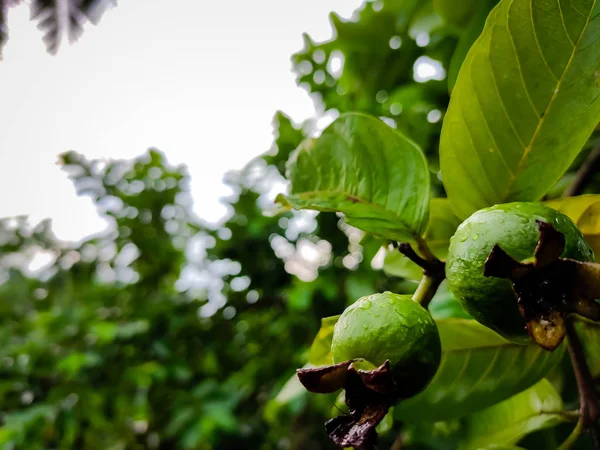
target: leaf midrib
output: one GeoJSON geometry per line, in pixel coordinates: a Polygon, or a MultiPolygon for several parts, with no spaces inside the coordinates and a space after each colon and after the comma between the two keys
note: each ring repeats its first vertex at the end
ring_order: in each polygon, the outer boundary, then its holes
{"type": "MultiPolygon", "coordinates": [[[[516,169],[511,175],[511,181],[508,183],[506,192],[503,200],[507,199],[518,176],[523,169],[524,163],[528,156],[539,134],[545,119],[549,113],[560,90],[560,88],[565,76],[569,70],[579,45],[588,27],[590,19],[595,8],[597,0],[593,0],[586,22],[577,41],[573,47],[573,49],[561,76],[558,80],[552,96],[548,104],[544,110],[528,145],[524,148],[524,152],[520,159],[516,169]]],[[[507,11],[507,19],[510,14],[510,9],[514,0],[510,4],[507,11]]],[[[535,36],[535,25],[532,19],[532,28],[535,36]]],[[[527,88],[523,82],[524,89],[527,93],[527,88]]],[[[540,55],[544,58],[540,47],[540,55]]],[[[510,37],[510,32],[507,26],[507,31],[510,37]]],[[[518,64],[518,54],[516,56],[518,64]]]]}
{"type": "MultiPolygon", "coordinates": [[[[316,191],[304,191],[299,194],[291,194],[287,197],[298,197],[302,198],[304,195],[317,196],[320,194],[332,195],[330,194],[341,195],[351,200],[354,200],[359,203],[372,206],[393,216],[408,233],[407,233],[415,238],[419,237],[418,234],[413,233],[407,223],[398,216],[396,212],[390,210],[381,204],[370,201],[358,196],[347,193],[343,191],[331,190],[320,190],[316,191]]],[[[335,211],[337,209],[333,208],[331,209],[335,211]]],[[[308,198],[303,200],[309,200],[308,198]]]]}

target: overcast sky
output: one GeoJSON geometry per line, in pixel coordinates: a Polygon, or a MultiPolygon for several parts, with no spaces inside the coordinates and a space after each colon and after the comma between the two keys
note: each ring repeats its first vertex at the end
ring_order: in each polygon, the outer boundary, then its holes
{"type": "Polygon", "coordinates": [[[73,149],[92,158],[132,158],[152,146],[163,150],[172,163],[187,163],[192,177],[192,192],[197,214],[209,220],[216,220],[224,211],[217,201],[226,191],[220,183],[225,170],[241,168],[250,158],[268,149],[272,142],[272,117],[277,108],[287,112],[298,122],[315,114],[313,104],[305,91],[296,87],[289,56],[302,48],[301,34],[306,31],[319,41],[331,37],[328,13],[332,10],[347,18],[362,0],[306,0],[299,2],[280,0],[236,0],[227,2],[194,0],[122,0],[117,8],[107,12],[98,27],[91,27],[73,47],[63,46],[56,57],[48,56],[34,24],[28,21],[28,8],[14,8],[9,16],[10,40],[4,50],[4,61],[0,63],[0,153],[0,216],[29,215],[33,223],[50,216],[59,239],[76,240],[104,228],[89,199],[76,197],[69,181],[56,164],[58,153],[73,149]]]}

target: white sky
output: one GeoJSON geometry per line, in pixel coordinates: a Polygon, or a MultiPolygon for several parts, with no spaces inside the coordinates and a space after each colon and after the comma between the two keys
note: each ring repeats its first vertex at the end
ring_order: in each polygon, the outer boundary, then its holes
{"type": "Polygon", "coordinates": [[[28,21],[28,8],[24,6],[13,9],[9,17],[10,39],[4,50],[4,61],[0,63],[0,216],[29,215],[33,223],[50,216],[59,239],[76,240],[104,228],[89,199],[76,197],[70,182],[56,164],[58,153],[73,149],[92,158],[132,158],[153,146],[163,150],[172,163],[187,163],[192,177],[192,191],[197,215],[209,220],[217,220],[224,211],[217,199],[228,192],[220,183],[225,170],[240,168],[252,157],[268,149],[272,143],[272,117],[277,109],[283,110],[298,122],[315,114],[313,103],[305,91],[296,87],[289,56],[302,48],[301,34],[306,31],[318,40],[328,39],[332,33],[327,14],[333,10],[348,18],[362,0],[253,0],[214,1],[200,0],[121,0],[117,8],[107,12],[98,27],[90,27],[73,47],[64,45],[56,57],[47,55],[35,24],[28,21]]]}

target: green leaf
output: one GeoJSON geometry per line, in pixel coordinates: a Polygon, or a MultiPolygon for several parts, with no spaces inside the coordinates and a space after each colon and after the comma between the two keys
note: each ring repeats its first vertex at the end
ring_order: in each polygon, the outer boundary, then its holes
{"type": "Polygon", "coordinates": [[[600,119],[600,76],[597,56],[600,51],[600,4],[593,0],[573,2],[549,0],[503,0],[491,12],[481,35],[471,48],[461,68],[443,124],[440,146],[440,152],[443,181],[455,212],[462,218],[486,206],[504,202],[537,200],[552,187],[573,161],[600,119]]]}
{"type": "Polygon", "coordinates": [[[417,396],[402,402],[396,406],[396,417],[405,421],[436,421],[458,418],[500,402],[533,385],[547,374],[562,358],[565,346],[563,345],[553,352],[547,352],[533,343],[526,345],[519,345],[511,343],[494,332],[473,320],[453,318],[436,321],[442,343],[442,360],[438,371],[429,386],[417,396]]]}
{"type": "MultiPolygon", "coordinates": [[[[424,236],[425,241],[434,254],[436,256],[442,260],[446,258],[450,239],[456,230],[460,222],[453,212],[450,203],[447,198],[435,198],[430,200],[430,217],[428,226],[424,236]]],[[[422,278],[422,269],[395,249],[391,249],[386,252],[383,269],[386,274],[390,275],[418,281],[422,278]]]]}
{"type": "Polygon", "coordinates": [[[493,444],[500,445],[510,445],[515,444],[528,434],[535,431],[555,426],[567,420],[560,414],[565,409],[560,395],[547,379],[542,379],[540,382],[526,390],[500,403],[478,412],[467,419],[465,427],[465,437],[460,446],[459,450],[476,450],[493,444]]]}
{"type": "Polygon", "coordinates": [[[581,231],[585,239],[594,251],[596,258],[600,257],[600,195],[595,194],[584,195],[573,197],[567,197],[544,202],[549,206],[561,212],[571,218],[581,231]]]}
{"type": "Polygon", "coordinates": [[[286,202],[295,209],[312,209],[322,211],[335,211],[344,213],[349,224],[363,230],[388,239],[400,241],[412,240],[421,235],[427,225],[429,197],[429,174],[426,160],[420,149],[411,141],[378,119],[361,114],[343,114],[326,129],[318,139],[305,141],[292,156],[287,167],[287,177],[291,182],[291,194],[284,198],[279,197],[277,201],[286,202]]]}
{"type": "Polygon", "coordinates": [[[321,327],[314,340],[309,351],[308,362],[315,366],[329,365],[333,363],[331,352],[331,346],[335,324],[340,316],[338,315],[321,319],[321,327]]]}
{"type": "MultiPolygon", "coordinates": [[[[470,49],[483,30],[488,15],[492,8],[497,4],[497,0],[482,0],[478,3],[476,12],[470,19],[467,26],[464,31],[460,36],[456,47],[451,58],[448,70],[448,82],[449,92],[452,92],[458,76],[459,71],[470,49]]],[[[456,2],[452,2],[445,0],[445,3],[449,3],[456,4],[456,2]]]]}

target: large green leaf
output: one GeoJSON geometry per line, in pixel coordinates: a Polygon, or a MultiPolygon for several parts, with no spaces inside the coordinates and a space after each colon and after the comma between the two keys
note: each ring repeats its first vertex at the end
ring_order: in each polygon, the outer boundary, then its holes
{"type": "Polygon", "coordinates": [[[287,176],[291,183],[290,195],[284,198],[279,197],[280,202],[287,202],[295,209],[313,209],[321,211],[335,211],[344,213],[348,223],[363,230],[388,239],[402,241],[413,240],[421,235],[427,225],[429,198],[429,174],[426,160],[420,149],[411,141],[378,119],[361,114],[343,114],[323,131],[322,135],[317,139],[304,142],[291,157],[287,167],[287,176]]]}
{"type": "Polygon", "coordinates": [[[592,194],[573,197],[566,197],[545,202],[547,205],[561,212],[571,218],[584,235],[585,239],[594,251],[597,259],[600,257],[600,195],[592,194]]]}
{"type": "Polygon", "coordinates": [[[480,208],[503,202],[537,200],[559,179],[579,152],[600,119],[600,75],[598,71],[598,55],[600,51],[600,3],[593,0],[502,0],[491,12],[481,35],[471,48],[461,68],[444,121],[440,144],[442,176],[450,200],[457,215],[464,218],[480,208]]]}
{"type": "MultiPolygon", "coordinates": [[[[430,203],[430,215],[429,222],[424,237],[427,244],[434,254],[441,259],[445,259],[447,254],[450,239],[456,230],[460,222],[453,212],[449,202],[447,198],[433,198],[430,203]]],[[[386,250],[383,271],[389,275],[396,276],[412,280],[420,280],[422,277],[422,269],[395,249],[386,250]]]]}
{"type": "Polygon", "coordinates": [[[553,352],[547,352],[533,343],[523,346],[511,343],[487,328],[473,320],[453,318],[436,321],[442,342],[442,361],[439,369],[429,386],[419,394],[398,404],[395,410],[396,417],[405,421],[438,421],[465,416],[475,411],[491,406],[512,396],[533,385],[547,374],[560,360],[564,352],[564,345],[553,352]]]}
{"type": "Polygon", "coordinates": [[[560,395],[548,380],[542,378],[540,382],[520,393],[504,401],[470,416],[466,421],[465,436],[459,448],[461,450],[477,450],[493,444],[500,445],[510,445],[515,444],[528,434],[532,432],[557,425],[565,421],[563,413],[564,406],[560,395]]]}
{"type": "MultiPolygon", "coordinates": [[[[497,0],[482,0],[478,2],[475,14],[471,17],[467,26],[460,36],[458,42],[451,59],[448,70],[448,83],[449,91],[452,92],[460,69],[471,47],[480,35],[483,29],[490,10],[497,4],[497,0]]],[[[451,1],[446,0],[447,4],[451,1]]]]}

